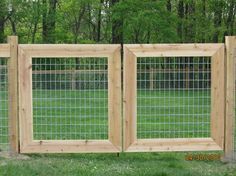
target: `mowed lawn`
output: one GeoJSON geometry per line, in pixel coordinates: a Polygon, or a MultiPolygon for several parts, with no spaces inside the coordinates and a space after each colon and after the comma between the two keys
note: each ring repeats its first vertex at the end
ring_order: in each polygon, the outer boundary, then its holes
{"type": "MultiPolygon", "coordinates": [[[[218,160],[210,161],[189,161],[185,158],[191,154],[216,154],[214,155],[223,154],[220,152],[193,152],[157,153],[153,153],[120,153],[120,155],[114,154],[38,154],[24,155],[17,158],[7,158],[0,157],[0,175],[9,176],[13,175],[32,176],[37,175],[41,176],[76,175],[135,175],[144,175],[171,176],[173,175],[186,176],[212,175],[217,176],[228,175],[236,176],[236,163],[225,163],[218,160]]],[[[107,109],[108,105],[107,98],[107,91],[102,90],[92,91],[44,90],[34,90],[33,96],[34,116],[34,139],[106,139],[108,135],[108,130],[107,109]]],[[[210,109],[210,93],[202,91],[138,91],[137,111],[138,115],[138,138],[150,138],[154,137],[158,138],[189,137],[206,137],[209,135],[210,109]]]]}
{"type": "MultiPolygon", "coordinates": [[[[34,132],[36,139],[104,139],[108,138],[108,92],[105,90],[34,90],[33,95],[34,132]]],[[[209,137],[210,127],[210,92],[204,91],[162,91],[152,90],[148,91],[139,90],[137,94],[137,131],[138,138],[163,138],[186,137],[209,137]]]]}
{"type": "Polygon", "coordinates": [[[4,159],[0,158],[0,175],[3,176],[63,176],[81,176],[83,175],[88,176],[92,175],[101,176],[107,175],[108,176],[124,175],[131,176],[143,175],[148,176],[236,176],[236,163],[226,164],[220,161],[186,161],[185,159],[186,153],[121,153],[119,157],[115,154],[48,154],[38,155],[40,154],[28,155],[30,159],[4,159]]]}

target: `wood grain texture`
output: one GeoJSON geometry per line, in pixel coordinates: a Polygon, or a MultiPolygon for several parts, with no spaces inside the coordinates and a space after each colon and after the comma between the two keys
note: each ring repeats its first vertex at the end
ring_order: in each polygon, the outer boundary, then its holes
{"type": "Polygon", "coordinates": [[[59,58],[64,57],[68,58],[75,57],[107,57],[113,53],[114,53],[117,48],[121,46],[120,45],[112,44],[114,45],[108,44],[76,44],[78,45],[70,44],[56,44],[58,45],[52,44],[36,44],[32,45],[28,44],[21,44],[20,47],[21,48],[25,50],[29,53],[30,57],[40,58],[44,57],[49,58],[59,58]]]}
{"type": "Polygon", "coordinates": [[[217,144],[222,148],[224,148],[224,134],[225,114],[225,55],[224,50],[226,49],[222,46],[212,57],[211,62],[211,69],[212,67],[211,76],[211,136],[216,143],[217,144]]]}
{"type": "Polygon", "coordinates": [[[122,115],[121,114],[121,60],[120,47],[118,47],[116,51],[109,57],[108,58],[108,106],[109,104],[108,109],[109,131],[109,139],[111,143],[115,146],[116,146],[119,151],[122,151],[122,147],[121,120],[122,115]]]}
{"type": "Polygon", "coordinates": [[[225,157],[226,159],[232,157],[234,148],[234,143],[233,139],[234,133],[233,129],[236,128],[235,126],[234,128],[235,120],[235,77],[236,69],[235,71],[236,47],[236,36],[231,36],[233,37],[226,37],[225,42],[226,40],[226,50],[227,74],[226,79],[227,77],[226,84],[227,85],[226,92],[226,104],[225,129],[225,157]]]}
{"type": "Polygon", "coordinates": [[[128,48],[136,57],[182,57],[207,56],[213,56],[217,51],[217,50],[221,48],[225,44],[128,44],[124,46],[128,48]]]}
{"type": "Polygon", "coordinates": [[[215,143],[213,139],[209,138],[178,138],[176,139],[139,139],[130,146],[126,151],[127,152],[164,152],[183,151],[218,151],[223,150],[219,145],[215,143]]]}
{"type": "Polygon", "coordinates": [[[80,140],[41,140],[43,141],[34,140],[26,146],[22,147],[21,149],[21,153],[109,153],[120,152],[120,150],[109,141],[107,140],[86,140],[88,141],[83,140],[79,141],[80,140]]]}
{"type": "Polygon", "coordinates": [[[18,70],[17,72],[18,58],[18,37],[14,36],[10,36],[9,38],[8,36],[8,42],[10,46],[10,57],[7,62],[8,66],[8,93],[8,116],[9,124],[8,122],[9,128],[9,135],[10,149],[10,153],[12,154],[16,154],[19,152],[19,148],[18,121],[18,83],[17,78],[18,70]]]}
{"type": "Polygon", "coordinates": [[[124,143],[123,141],[124,146],[123,147],[125,151],[130,145],[137,140],[137,132],[136,121],[137,109],[136,111],[137,105],[137,88],[136,84],[137,80],[137,59],[135,55],[126,47],[124,49],[124,84],[123,97],[124,95],[123,102],[124,123],[123,125],[124,133],[123,131],[124,137],[124,143]]]}
{"type": "Polygon", "coordinates": [[[22,148],[23,148],[28,145],[33,139],[33,129],[32,124],[33,126],[32,117],[33,116],[32,109],[32,60],[26,52],[19,47],[18,54],[19,59],[18,62],[18,68],[19,98],[19,114],[20,134],[20,151],[22,154],[22,148]]]}
{"type": "MultiPolygon", "coordinates": [[[[0,57],[10,57],[10,44],[9,43],[7,44],[0,44],[0,57]]],[[[8,39],[9,41],[9,38],[8,39]]]]}

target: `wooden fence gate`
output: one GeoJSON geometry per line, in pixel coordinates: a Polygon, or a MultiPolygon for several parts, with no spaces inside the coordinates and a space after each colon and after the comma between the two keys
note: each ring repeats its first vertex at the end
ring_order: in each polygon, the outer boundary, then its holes
{"type": "Polygon", "coordinates": [[[84,152],[117,152],[121,151],[121,127],[120,122],[121,114],[121,102],[120,95],[121,97],[120,64],[120,45],[19,45],[19,61],[18,66],[19,74],[19,93],[20,129],[20,151],[23,153],[43,153],[50,152],[54,153],[61,152],[73,153],[84,152]],[[107,68],[108,66],[108,115],[109,119],[108,125],[109,131],[108,138],[103,140],[89,140],[85,139],[77,140],[45,140],[47,139],[34,140],[33,119],[33,106],[32,99],[33,101],[32,70],[32,58],[54,58],[61,58],[63,57],[67,59],[73,57],[92,57],[98,60],[102,57],[106,57],[108,61],[107,68]]]}
{"type": "MultiPolygon", "coordinates": [[[[152,45],[145,44],[147,45],[125,45],[124,72],[124,116],[125,120],[124,137],[124,149],[129,152],[148,151],[180,151],[223,150],[224,146],[224,117],[225,85],[223,84],[225,80],[224,75],[225,70],[224,49],[224,44],[180,44],[170,45],[168,44],[152,45]],[[157,129],[161,129],[162,123],[171,123],[171,121],[165,122],[166,121],[161,121],[157,118],[164,118],[161,116],[156,117],[154,116],[150,116],[157,108],[157,114],[163,115],[165,120],[165,113],[161,114],[158,111],[161,107],[159,103],[156,104],[155,98],[159,100],[161,96],[164,102],[166,97],[159,95],[155,97],[155,93],[153,94],[151,103],[149,104],[152,108],[151,113],[137,113],[137,109],[145,107],[141,110],[148,111],[148,107],[144,105],[147,103],[137,102],[137,99],[141,96],[142,92],[137,91],[137,80],[137,65],[150,64],[147,66],[153,66],[153,63],[147,62],[147,57],[150,58],[157,57],[153,59],[160,60],[175,59],[175,64],[177,56],[180,61],[179,57],[186,58],[193,61],[187,63],[184,61],[176,64],[199,65],[204,63],[194,63],[194,57],[210,57],[211,68],[210,89],[211,94],[210,97],[211,101],[210,122],[210,131],[209,136],[198,138],[193,137],[191,138],[183,138],[181,134],[173,137],[171,135],[163,136],[156,138],[143,139],[141,134],[137,139],[137,134],[138,130],[142,130],[139,126],[137,119],[137,115],[140,115],[139,119],[146,118],[141,115],[149,115],[145,123],[139,120],[139,124],[146,123],[150,123],[150,125],[156,124],[157,129]],[[153,122],[152,118],[156,118],[156,122],[153,122]],[[137,103],[140,107],[137,108],[137,103]],[[146,61],[142,63],[142,60],[146,61]]],[[[172,87],[168,86],[163,89],[172,89],[175,91],[195,91],[194,89],[188,88],[172,87]]],[[[185,117],[187,118],[181,122],[186,123],[194,122],[192,117],[185,117]]],[[[185,118],[181,116],[190,116],[195,114],[182,112],[179,118],[185,118]]],[[[169,97],[169,102],[176,101],[174,94],[169,97]]],[[[163,81],[179,81],[177,77],[163,81]]],[[[145,95],[150,94],[150,90],[141,89],[141,91],[145,91],[145,95]]],[[[169,128],[173,133],[177,131],[175,125],[173,128],[169,128]]],[[[198,101],[194,108],[204,108],[198,105],[200,101],[198,101]]],[[[188,101],[185,108],[188,108],[190,102],[188,101]]],[[[195,121],[196,125],[202,125],[196,121],[195,121]]],[[[167,103],[164,108],[169,108],[167,103]]],[[[196,92],[200,90],[200,88],[196,88],[196,92]]],[[[199,68],[193,68],[192,70],[194,71],[199,68]]],[[[164,80],[158,79],[159,83],[164,80]]],[[[206,60],[208,58],[202,58],[202,60],[206,60]]],[[[153,130],[148,130],[150,134],[153,130]]],[[[166,115],[170,117],[170,113],[166,115]]],[[[170,112],[174,114],[175,116],[175,112],[170,112]]],[[[184,131],[182,128],[180,132],[184,131]]],[[[157,91],[162,89],[158,88],[157,91]]],[[[177,74],[179,74],[177,69],[177,74]]],[[[183,96],[182,98],[187,98],[183,96]]],[[[196,96],[195,98],[200,98],[196,96]]]]}
{"type": "MultiPolygon", "coordinates": [[[[0,65],[0,80],[6,80],[6,76],[1,76],[1,68],[7,68],[8,84],[7,88],[8,102],[8,128],[6,132],[9,139],[7,143],[11,144],[10,151],[14,153],[69,153],[92,152],[145,152],[168,151],[225,151],[227,156],[232,156],[232,151],[235,151],[234,130],[234,91],[235,87],[234,66],[235,61],[233,52],[236,47],[235,37],[227,37],[226,44],[125,44],[123,66],[121,62],[121,45],[102,45],[98,44],[86,45],[71,45],[67,44],[57,45],[17,44],[17,37],[9,37],[9,44],[0,44],[0,57],[8,58],[8,66],[0,65]],[[123,70],[123,87],[121,78],[123,70]]],[[[0,119],[7,115],[0,110],[0,119]]],[[[6,97],[0,86],[0,95],[6,97]]],[[[0,124],[0,130],[4,128],[0,124]]],[[[2,144],[0,139],[0,149],[2,144]]]]}

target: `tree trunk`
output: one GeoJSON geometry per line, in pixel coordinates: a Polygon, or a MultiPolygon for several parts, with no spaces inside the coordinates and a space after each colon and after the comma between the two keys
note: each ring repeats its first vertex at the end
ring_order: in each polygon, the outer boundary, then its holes
{"type": "Polygon", "coordinates": [[[101,0],[100,0],[100,4],[98,13],[98,17],[97,30],[97,36],[96,41],[99,42],[100,42],[101,38],[101,15],[103,3],[105,1],[101,0]]]}
{"type": "Polygon", "coordinates": [[[214,26],[216,30],[213,36],[213,42],[218,43],[219,39],[219,33],[220,35],[219,27],[221,26],[222,20],[222,6],[221,2],[215,2],[215,6],[214,21],[214,26]]]}
{"type": "MultiPolygon", "coordinates": [[[[123,28],[123,23],[121,19],[118,20],[118,19],[114,20],[112,22],[112,43],[116,44],[120,44],[118,43],[122,44],[123,42],[123,31],[122,26],[123,28]]],[[[115,4],[120,2],[118,1],[120,0],[111,0],[111,7],[114,7],[115,4]]]]}
{"type": "Polygon", "coordinates": [[[187,11],[188,21],[188,26],[185,28],[187,28],[186,35],[186,41],[189,42],[194,43],[195,41],[196,26],[194,25],[196,25],[195,14],[195,3],[194,1],[190,1],[188,5],[188,9],[185,9],[189,11],[187,11]]]}
{"type": "Polygon", "coordinates": [[[180,19],[177,29],[178,37],[179,35],[180,42],[183,42],[183,25],[184,11],[184,5],[183,0],[179,0],[178,7],[178,15],[180,19]]]}
{"type": "Polygon", "coordinates": [[[32,34],[32,38],[31,43],[35,43],[35,38],[37,30],[38,22],[35,22],[33,28],[32,34]]]}
{"type": "Polygon", "coordinates": [[[47,0],[43,0],[42,3],[43,3],[43,7],[42,22],[42,38],[44,43],[47,43],[48,32],[47,23],[47,0]]]}
{"type": "Polygon", "coordinates": [[[12,30],[13,35],[17,35],[16,26],[14,19],[10,18],[9,19],[11,24],[12,30]]]}
{"type": "Polygon", "coordinates": [[[171,0],[167,0],[167,2],[166,6],[168,11],[171,12],[172,9],[171,0]]]}
{"type": "Polygon", "coordinates": [[[0,43],[4,43],[5,39],[4,32],[5,23],[6,19],[6,4],[5,0],[0,0],[0,43]]]}
{"type": "MultiPolygon", "coordinates": [[[[206,17],[206,0],[202,0],[202,12],[204,23],[205,25],[206,23],[205,24],[206,17]]],[[[204,43],[206,42],[206,35],[204,31],[201,31],[201,42],[204,43]]]]}
{"type": "Polygon", "coordinates": [[[233,35],[233,29],[235,17],[235,12],[236,4],[235,0],[231,0],[229,5],[229,9],[228,12],[229,10],[228,16],[226,22],[226,26],[227,30],[225,31],[224,36],[231,35],[233,35]]]}
{"type": "Polygon", "coordinates": [[[44,8],[43,13],[43,33],[42,31],[43,38],[43,42],[46,43],[55,43],[55,34],[56,18],[56,14],[57,0],[49,0],[49,4],[48,5],[47,0],[43,0],[43,4],[44,8]]]}
{"type": "Polygon", "coordinates": [[[4,33],[4,28],[5,22],[4,24],[4,19],[0,19],[0,43],[4,43],[5,38],[4,33]]]}
{"type": "Polygon", "coordinates": [[[57,0],[50,0],[49,3],[49,9],[47,22],[48,28],[48,38],[49,36],[48,41],[50,43],[55,43],[55,35],[56,19],[56,14],[57,0]]]}

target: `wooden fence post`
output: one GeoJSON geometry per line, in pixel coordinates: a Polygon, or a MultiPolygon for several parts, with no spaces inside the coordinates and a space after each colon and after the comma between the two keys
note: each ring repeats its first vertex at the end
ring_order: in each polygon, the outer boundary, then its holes
{"type": "Polygon", "coordinates": [[[9,121],[9,134],[10,152],[12,154],[17,154],[19,153],[18,128],[18,87],[17,78],[18,70],[17,72],[18,54],[18,37],[16,36],[9,36],[8,38],[8,42],[10,45],[10,58],[8,61],[8,107],[9,111],[8,115],[9,121]]]}
{"type": "Polygon", "coordinates": [[[76,69],[72,70],[72,71],[71,75],[72,73],[71,78],[71,88],[72,90],[76,90],[76,82],[77,70],[76,69]]]}
{"type": "Polygon", "coordinates": [[[154,90],[154,69],[152,68],[150,68],[150,73],[149,71],[150,75],[150,79],[149,77],[150,83],[150,90],[154,90]]]}
{"type": "Polygon", "coordinates": [[[227,72],[226,77],[227,75],[226,86],[226,103],[225,130],[225,159],[228,160],[232,158],[233,156],[234,146],[234,142],[233,137],[234,133],[233,129],[235,128],[234,124],[235,124],[235,78],[235,58],[236,40],[236,36],[231,36],[233,37],[226,37],[226,44],[227,64],[227,72]]]}
{"type": "Polygon", "coordinates": [[[185,87],[187,91],[190,87],[189,84],[189,67],[187,66],[185,70],[185,87]]]}

